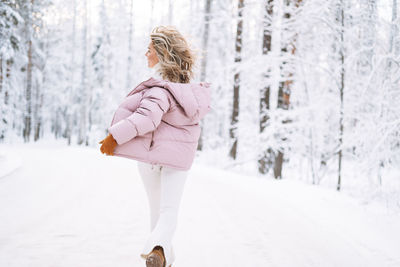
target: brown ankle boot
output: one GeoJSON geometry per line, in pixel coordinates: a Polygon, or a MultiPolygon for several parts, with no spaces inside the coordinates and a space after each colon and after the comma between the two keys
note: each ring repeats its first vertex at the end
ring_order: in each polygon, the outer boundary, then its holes
{"type": "Polygon", "coordinates": [[[155,246],[152,251],[152,252],[147,255],[146,258],[146,267],[164,267],[166,266],[166,262],[163,250],[164,249],[160,246],[155,246]]]}

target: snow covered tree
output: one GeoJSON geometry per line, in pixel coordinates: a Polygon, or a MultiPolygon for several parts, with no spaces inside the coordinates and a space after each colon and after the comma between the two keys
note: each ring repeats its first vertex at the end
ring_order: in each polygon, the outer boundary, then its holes
{"type": "Polygon", "coordinates": [[[127,67],[127,71],[126,88],[130,88],[132,85],[132,78],[133,72],[132,74],[133,64],[133,52],[134,54],[133,47],[134,27],[134,20],[133,22],[134,16],[134,0],[130,0],[129,20],[129,25],[128,42],[128,46],[127,67]]]}
{"type": "Polygon", "coordinates": [[[83,2],[83,20],[82,43],[82,55],[81,60],[82,60],[81,64],[82,66],[80,87],[79,88],[81,92],[79,100],[80,107],[79,116],[79,127],[78,144],[83,144],[83,143],[87,144],[88,139],[87,135],[88,125],[88,104],[89,94],[88,76],[87,78],[88,72],[88,45],[89,47],[88,38],[88,8],[87,6],[89,1],[85,0],[83,2]]]}
{"type": "MultiPolygon", "coordinates": [[[[271,69],[272,67],[270,63],[272,61],[266,61],[266,69],[263,75],[263,79],[265,82],[265,86],[262,87],[260,91],[260,102],[259,106],[260,120],[259,127],[260,135],[262,135],[266,127],[268,127],[268,120],[269,118],[268,111],[270,107],[270,97],[271,69]]],[[[271,51],[272,26],[273,0],[264,0],[263,32],[262,49],[262,55],[268,55],[271,51]]],[[[261,174],[265,174],[269,171],[267,170],[272,166],[273,158],[271,147],[266,149],[263,146],[260,157],[258,159],[258,170],[261,174]]]]}
{"type": "Polygon", "coordinates": [[[166,1],[153,0],[145,3],[138,14],[137,2],[132,0],[111,1],[105,0],[69,1],[5,0],[0,3],[0,141],[17,139],[38,140],[48,133],[68,140],[68,144],[94,145],[103,138],[116,107],[128,90],[149,76],[144,53],[149,41],[148,35],[155,25],[172,24],[187,36],[194,37],[190,41],[204,53],[194,68],[195,75],[193,82],[207,81],[212,84],[211,112],[201,123],[202,130],[198,150],[212,164],[246,170],[268,176],[283,177],[282,173],[294,171],[313,184],[327,183],[340,191],[358,178],[367,184],[383,185],[391,178],[387,173],[400,164],[399,122],[400,78],[400,64],[399,9],[398,0],[331,0],[270,0],[246,2],[242,0],[166,1]]]}
{"type": "MultiPolygon", "coordinates": [[[[233,100],[232,112],[231,119],[231,125],[229,130],[231,142],[231,146],[229,154],[232,159],[236,159],[237,153],[238,138],[237,135],[238,122],[239,112],[239,101],[240,79],[240,72],[237,70],[234,75],[233,100]]],[[[239,63],[241,62],[242,38],[243,18],[244,0],[238,0],[238,16],[236,36],[235,45],[235,49],[236,53],[234,62],[235,62],[236,67],[239,67],[239,63]]]]}
{"type": "MultiPolygon", "coordinates": [[[[212,0],[205,0],[204,22],[203,36],[202,39],[202,48],[203,54],[201,59],[200,80],[202,81],[206,81],[207,60],[208,60],[207,56],[207,52],[209,36],[211,15],[211,10],[212,0]]],[[[203,126],[202,128],[198,143],[198,147],[197,149],[201,151],[203,146],[203,126]]]]}
{"type": "Polygon", "coordinates": [[[23,47],[21,35],[21,30],[23,23],[23,19],[19,14],[16,1],[2,1],[0,4],[0,140],[4,140],[7,135],[11,135],[11,129],[13,126],[16,113],[16,108],[14,100],[16,95],[18,94],[16,84],[15,74],[11,72],[15,71],[15,64],[19,61],[20,57],[17,54],[23,51],[23,47]]]}

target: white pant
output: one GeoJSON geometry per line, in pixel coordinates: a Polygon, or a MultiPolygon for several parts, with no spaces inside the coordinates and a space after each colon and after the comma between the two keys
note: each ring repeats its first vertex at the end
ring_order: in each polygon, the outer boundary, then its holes
{"type": "Polygon", "coordinates": [[[138,169],[141,176],[148,197],[148,201],[150,209],[150,227],[151,233],[144,246],[141,254],[149,254],[156,245],[163,247],[167,264],[165,265],[168,266],[175,261],[175,255],[172,246],[172,239],[177,225],[178,213],[185,182],[189,171],[184,171],[171,168],[165,166],[155,165],[138,161],[138,169]]]}

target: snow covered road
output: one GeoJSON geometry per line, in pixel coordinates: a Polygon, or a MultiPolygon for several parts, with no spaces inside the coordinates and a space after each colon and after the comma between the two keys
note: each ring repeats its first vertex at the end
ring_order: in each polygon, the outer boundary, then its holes
{"type": "MultiPolygon", "coordinates": [[[[369,267],[400,266],[400,215],[391,213],[374,205],[363,205],[358,201],[335,191],[309,185],[293,180],[276,180],[241,175],[216,169],[195,163],[186,184],[180,211],[180,216],[175,239],[176,267],[293,267],[357,267],[369,267]]],[[[96,149],[80,147],[67,147],[60,143],[48,145],[39,144],[0,145],[0,153],[21,159],[21,167],[0,177],[0,267],[113,267],[144,266],[144,261],[138,256],[149,231],[149,220],[146,195],[134,161],[123,158],[105,156],[96,149]]],[[[0,169],[9,168],[3,159],[0,163],[0,169]]]]}

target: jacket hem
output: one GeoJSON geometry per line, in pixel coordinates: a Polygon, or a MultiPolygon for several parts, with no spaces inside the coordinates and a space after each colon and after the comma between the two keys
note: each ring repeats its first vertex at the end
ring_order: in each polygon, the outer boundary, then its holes
{"type": "Polygon", "coordinates": [[[144,158],[136,157],[128,155],[118,153],[114,153],[114,156],[117,156],[122,157],[139,161],[151,164],[154,164],[164,166],[175,169],[179,170],[186,171],[190,170],[191,166],[187,167],[181,167],[174,165],[173,165],[166,163],[158,162],[154,162],[144,158]]]}

